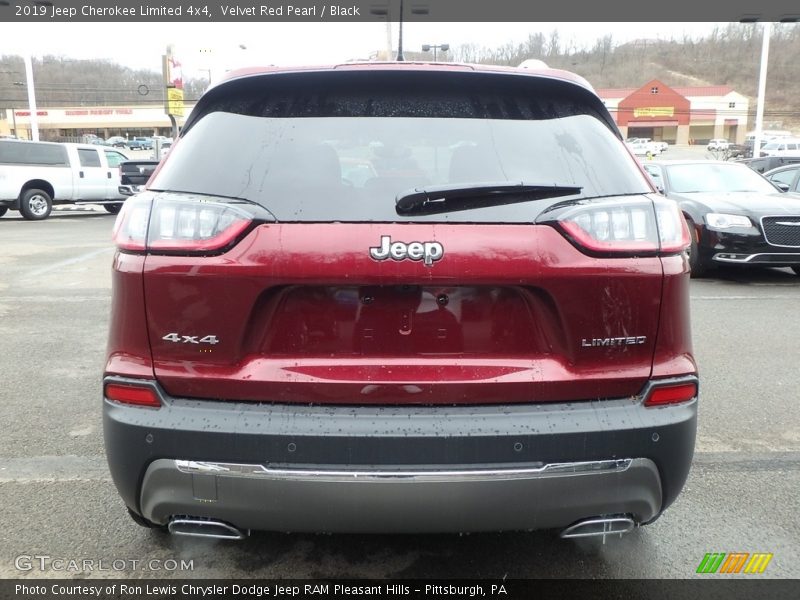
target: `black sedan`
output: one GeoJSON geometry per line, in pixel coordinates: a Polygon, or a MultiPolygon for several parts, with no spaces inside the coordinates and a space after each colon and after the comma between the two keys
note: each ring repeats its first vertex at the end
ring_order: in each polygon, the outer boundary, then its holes
{"type": "Polygon", "coordinates": [[[783,193],[781,189],[745,165],[728,162],[704,161],[653,161],[643,164],[658,189],[668,197],[678,201],[692,234],[690,261],[693,276],[701,276],[711,267],[722,264],[752,266],[790,267],[800,276],[800,194],[783,193]]]}
{"type": "Polygon", "coordinates": [[[800,162],[787,165],[776,168],[764,173],[764,177],[785,191],[800,192],[800,162]]]}

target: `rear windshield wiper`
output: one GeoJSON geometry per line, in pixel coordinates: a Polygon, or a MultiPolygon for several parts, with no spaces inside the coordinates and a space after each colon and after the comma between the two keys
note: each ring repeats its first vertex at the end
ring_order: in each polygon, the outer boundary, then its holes
{"type": "Polygon", "coordinates": [[[524,181],[516,182],[492,182],[461,183],[417,188],[401,193],[396,197],[396,211],[398,215],[423,214],[421,215],[436,214],[502,205],[541,199],[580,194],[582,186],[532,184],[524,181]]]}

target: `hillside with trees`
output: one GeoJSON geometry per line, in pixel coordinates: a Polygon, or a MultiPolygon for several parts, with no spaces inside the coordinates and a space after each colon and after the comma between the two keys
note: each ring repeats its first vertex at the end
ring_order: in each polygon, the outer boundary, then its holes
{"type": "MultiPolygon", "coordinates": [[[[573,71],[584,77],[596,88],[637,88],[652,79],[658,79],[670,86],[726,85],[751,98],[751,110],[754,115],[762,44],[762,27],[755,25],[738,23],[715,29],[707,36],[697,39],[639,40],[617,45],[611,35],[600,37],[591,48],[580,48],[574,42],[562,40],[557,30],[547,35],[540,33],[532,34],[524,42],[491,49],[469,45],[455,48],[453,59],[459,61],[515,66],[527,59],[540,59],[552,67],[573,71]]],[[[800,24],[775,24],[771,34],[766,97],[765,123],[775,128],[800,130],[800,68],[797,61],[800,56],[800,24]]]]}
{"type": "MultiPolygon", "coordinates": [[[[55,106],[152,105],[158,106],[164,104],[164,86],[162,74],[156,71],[130,69],[107,60],[77,60],[62,56],[47,55],[41,58],[34,58],[32,66],[34,72],[37,105],[41,107],[55,106]]],[[[0,56],[0,108],[27,106],[27,88],[25,84],[25,71],[22,56],[0,56]]],[[[194,79],[185,83],[186,100],[197,99],[208,85],[203,79],[194,79]]]]}

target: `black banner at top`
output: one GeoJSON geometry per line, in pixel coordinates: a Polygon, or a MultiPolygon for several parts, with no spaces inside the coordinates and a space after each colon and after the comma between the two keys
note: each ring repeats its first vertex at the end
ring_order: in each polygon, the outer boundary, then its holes
{"type": "Polygon", "coordinates": [[[364,22],[388,20],[398,21],[402,10],[402,20],[416,22],[604,22],[612,21],[637,22],[719,22],[758,21],[793,22],[800,19],[800,3],[796,0],[727,0],[723,2],[675,0],[669,2],[654,0],[561,0],[555,1],[533,0],[228,0],[224,1],[190,0],[0,0],[0,21],[7,22],[314,22],[364,22]]]}

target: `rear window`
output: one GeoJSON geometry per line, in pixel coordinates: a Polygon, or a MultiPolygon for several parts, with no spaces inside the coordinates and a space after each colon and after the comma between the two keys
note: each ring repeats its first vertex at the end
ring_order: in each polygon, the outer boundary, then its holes
{"type": "MultiPolygon", "coordinates": [[[[573,85],[534,78],[433,73],[326,73],[292,77],[268,76],[228,84],[226,89],[212,91],[187,125],[181,140],[151,185],[151,189],[241,198],[262,204],[280,221],[407,221],[395,212],[395,198],[402,193],[422,186],[521,181],[532,184],[582,186],[581,198],[647,193],[650,188],[609,123],[606,111],[592,94],[573,85]]],[[[435,215],[413,216],[414,220],[500,222],[531,222],[541,210],[538,201],[435,215]]]]}
{"type": "Polygon", "coordinates": [[[40,144],[33,142],[24,142],[0,141],[0,163],[8,164],[31,165],[66,166],[69,164],[66,150],[63,146],[48,144],[40,144]]]}

